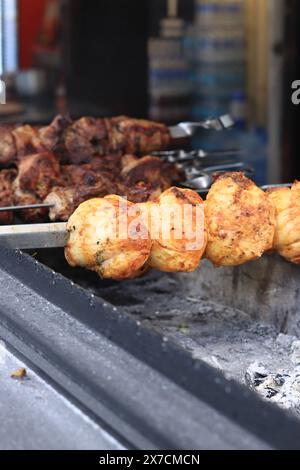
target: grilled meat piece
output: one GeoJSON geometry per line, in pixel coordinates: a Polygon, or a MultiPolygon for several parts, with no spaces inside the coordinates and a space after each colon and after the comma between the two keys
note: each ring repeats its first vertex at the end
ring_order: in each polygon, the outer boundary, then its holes
{"type": "Polygon", "coordinates": [[[109,136],[109,148],[112,153],[130,154],[139,155],[146,155],[159,150],[163,150],[171,143],[171,136],[167,127],[162,124],[144,120],[134,119],[124,116],[120,116],[106,120],[109,136]]]}
{"type": "Polygon", "coordinates": [[[70,163],[77,164],[89,162],[96,156],[103,156],[109,153],[108,135],[105,120],[88,117],[84,117],[71,124],[64,133],[64,142],[68,157],[70,163]]]}
{"type": "Polygon", "coordinates": [[[71,119],[65,116],[58,115],[54,119],[50,125],[39,128],[37,134],[33,141],[35,148],[39,151],[46,151],[53,152],[58,156],[62,162],[66,157],[66,150],[64,142],[64,135],[66,130],[72,123],[71,119]]]}
{"type": "Polygon", "coordinates": [[[93,198],[106,196],[117,192],[117,185],[110,180],[109,175],[100,174],[90,171],[86,171],[80,167],[72,166],[68,167],[69,175],[68,174],[70,185],[66,187],[54,187],[43,202],[51,204],[55,207],[50,209],[49,216],[52,221],[67,221],[80,204],[88,200],[93,198]]]}
{"type": "Polygon", "coordinates": [[[275,188],[268,191],[268,197],[276,209],[276,226],[274,242],[274,249],[283,257],[288,261],[296,264],[300,264],[300,182],[296,181],[291,188],[275,188]]]}
{"type": "MultiPolygon", "coordinates": [[[[14,181],[14,205],[26,205],[39,204],[43,201],[35,194],[28,191],[21,190],[19,186],[18,181],[14,181]]],[[[17,215],[25,222],[31,223],[38,222],[43,222],[47,220],[48,214],[48,209],[41,208],[39,209],[32,209],[20,210],[17,215]]]]}
{"type": "MultiPolygon", "coordinates": [[[[48,195],[54,185],[60,183],[60,167],[57,156],[49,152],[45,152],[37,154],[26,156],[19,162],[18,171],[18,175],[13,185],[14,195],[14,201],[16,205],[38,204],[42,202],[44,198],[48,195]]],[[[47,209],[35,209],[33,210],[25,210],[20,212],[20,217],[26,221],[33,221],[44,220],[48,213],[47,209]]]]}
{"type": "Polygon", "coordinates": [[[163,191],[169,188],[174,184],[178,184],[183,178],[179,169],[172,165],[164,163],[159,157],[147,156],[139,159],[129,159],[122,170],[121,175],[122,179],[127,186],[133,186],[141,182],[155,186],[160,186],[163,191]]]}
{"type": "Polygon", "coordinates": [[[14,139],[18,158],[21,158],[27,155],[33,154],[39,151],[42,146],[39,140],[38,128],[27,125],[17,127],[12,131],[12,135],[14,139]]]}
{"type": "MultiPolygon", "coordinates": [[[[148,262],[151,267],[164,272],[191,272],[197,269],[204,253],[207,242],[207,237],[206,222],[204,214],[204,205],[200,196],[192,190],[173,187],[163,193],[156,203],[147,203],[145,206],[149,224],[151,228],[152,244],[151,254],[148,262]]],[[[139,206],[143,209],[143,203],[139,206]]]]}
{"type": "Polygon", "coordinates": [[[275,210],[267,195],[242,173],[228,173],[220,176],[209,191],[206,202],[206,215],[208,222],[208,242],[205,256],[216,266],[237,266],[260,257],[268,250],[272,249],[275,230],[275,210]]]}
{"type": "Polygon", "coordinates": [[[109,119],[100,119],[89,117],[84,117],[76,121],[69,126],[64,133],[64,143],[68,156],[69,162],[76,164],[91,162],[95,157],[104,156],[109,154],[120,155],[128,154],[141,155],[166,148],[171,139],[168,128],[162,124],[152,122],[143,120],[139,120],[121,116],[109,119]]]}
{"type": "Polygon", "coordinates": [[[113,175],[112,172],[101,170],[94,170],[92,165],[88,164],[83,165],[70,165],[62,166],[65,181],[67,181],[67,186],[74,186],[75,188],[79,186],[85,186],[104,185],[109,193],[116,188],[116,185],[114,184],[114,180],[117,179],[118,175],[113,175]]]}
{"type": "Polygon", "coordinates": [[[144,203],[150,201],[156,201],[163,192],[162,188],[158,185],[152,185],[141,182],[133,186],[127,186],[123,183],[117,183],[117,194],[122,197],[133,203],[144,203]]]}
{"type": "Polygon", "coordinates": [[[26,156],[20,162],[18,166],[18,185],[21,190],[31,192],[42,199],[47,196],[54,185],[56,185],[60,178],[60,165],[57,157],[53,153],[47,152],[40,153],[26,156]]]}
{"type": "MultiPolygon", "coordinates": [[[[80,184],[63,187],[54,187],[45,199],[44,203],[53,205],[49,213],[50,220],[55,221],[67,221],[80,204],[92,198],[97,198],[106,196],[112,194],[116,194],[121,196],[134,203],[140,203],[152,200],[156,200],[162,192],[161,187],[151,187],[150,185],[140,184],[129,188],[122,183],[115,183],[110,180],[108,174],[106,178],[102,175],[98,175],[97,179],[93,181],[92,179],[84,184],[80,184]]],[[[94,173],[91,178],[95,178],[94,173]]],[[[87,178],[86,173],[84,178],[87,178]]]]}
{"type": "Polygon", "coordinates": [[[117,196],[109,196],[105,198],[92,199],[82,204],[70,218],[67,226],[70,236],[65,252],[66,259],[70,265],[74,267],[79,266],[94,271],[102,278],[120,280],[138,277],[146,270],[145,266],[149,257],[152,243],[150,235],[140,221],[133,227],[139,215],[140,209],[117,196]],[[128,224],[118,224],[121,216],[127,218],[128,224]],[[133,229],[135,236],[130,236],[133,229]]]}
{"type": "Polygon", "coordinates": [[[105,157],[105,163],[110,164],[112,169],[113,157],[109,159],[105,155],[116,155],[120,157],[125,154],[143,155],[166,148],[171,139],[168,128],[162,124],[120,116],[115,118],[107,119],[84,117],[73,122],[69,118],[58,115],[49,126],[37,127],[26,125],[16,127],[2,126],[0,130],[1,141],[0,148],[0,164],[7,165],[17,159],[30,154],[48,151],[56,153],[62,162],[74,164],[89,163],[98,157],[105,157]]]}
{"type": "Polygon", "coordinates": [[[136,203],[140,203],[155,200],[160,196],[163,191],[171,186],[171,179],[167,179],[172,175],[172,172],[166,172],[164,164],[159,158],[151,157],[145,157],[143,160],[133,156],[127,156],[123,157],[112,157],[110,161],[117,160],[118,164],[114,172],[109,170],[109,168],[102,162],[102,158],[96,159],[89,164],[77,165],[68,165],[62,166],[62,173],[60,186],[65,186],[64,191],[58,187],[54,188],[45,200],[46,203],[53,203],[55,207],[50,210],[50,216],[51,220],[67,220],[78,206],[80,204],[90,198],[97,197],[102,197],[111,194],[116,194],[120,196],[125,197],[130,201],[136,203]],[[120,175],[118,172],[123,168],[120,175]]]}
{"type": "Polygon", "coordinates": [[[12,132],[14,130],[14,126],[5,125],[1,125],[0,128],[0,166],[8,166],[14,163],[17,158],[17,150],[14,138],[12,132]]]}
{"type": "MultiPolygon", "coordinates": [[[[17,173],[15,170],[2,170],[0,173],[0,207],[10,206],[14,204],[13,193],[13,181],[15,180],[17,173]]],[[[14,219],[13,212],[0,212],[0,225],[8,225],[12,224],[14,219]]]]}

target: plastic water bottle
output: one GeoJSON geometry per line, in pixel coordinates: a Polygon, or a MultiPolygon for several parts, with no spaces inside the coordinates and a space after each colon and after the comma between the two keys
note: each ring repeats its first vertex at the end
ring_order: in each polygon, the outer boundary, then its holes
{"type": "Polygon", "coordinates": [[[193,64],[194,102],[193,113],[195,118],[200,119],[210,116],[229,112],[232,98],[236,92],[244,92],[245,88],[245,39],[244,6],[243,0],[196,0],[196,18],[194,28],[194,59],[193,64]]]}
{"type": "Polygon", "coordinates": [[[151,38],[149,42],[149,87],[150,105],[149,114],[152,119],[167,122],[174,122],[187,119],[190,113],[191,84],[189,64],[185,56],[184,46],[183,46],[186,29],[184,21],[177,16],[177,0],[168,0],[168,17],[160,21],[160,36],[157,38],[151,38]]]}

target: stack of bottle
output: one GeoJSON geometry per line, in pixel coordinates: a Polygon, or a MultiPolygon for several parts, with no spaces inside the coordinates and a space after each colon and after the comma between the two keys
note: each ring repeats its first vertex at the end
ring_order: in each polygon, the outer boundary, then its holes
{"type": "MultiPolygon", "coordinates": [[[[242,114],[244,111],[245,89],[245,35],[244,0],[196,0],[196,15],[192,41],[193,47],[190,55],[193,59],[194,98],[193,105],[194,118],[199,119],[232,111],[242,114]]],[[[232,116],[240,119],[244,116],[232,116]]]]}
{"type": "Polygon", "coordinates": [[[159,37],[150,39],[149,44],[149,85],[150,107],[149,114],[152,119],[167,122],[175,122],[189,118],[190,112],[191,84],[190,77],[190,65],[185,57],[184,46],[184,41],[186,30],[185,23],[177,14],[177,0],[168,0],[168,17],[161,20],[160,25],[160,33],[159,37]]]}

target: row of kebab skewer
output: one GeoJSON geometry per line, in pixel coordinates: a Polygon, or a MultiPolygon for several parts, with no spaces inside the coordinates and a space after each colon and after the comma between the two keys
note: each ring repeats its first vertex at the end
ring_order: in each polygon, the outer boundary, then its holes
{"type": "MultiPolygon", "coordinates": [[[[54,221],[68,221],[69,240],[65,249],[66,258],[70,265],[83,267],[98,273],[101,277],[120,280],[138,277],[153,268],[166,272],[191,272],[197,268],[202,258],[207,257],[215,266],[236,266],[257,259],[267,252],[276,251],[287,260],[295,264],[300,264],[300,183],[296,182],[291,188],[277,188],[264,192],[242,173],[222,173],[214,182],[204,202],[196,191],[178,187],[183,180],[182,172],[177,166],[152,156],[141,156],[165,149],[172,140],[167,127],[159,124],[122,117],[111,119],[82,118],[74,122],[59,116],[48,127],[36,128],[30,126],[2,127],[0,139],[0,160],[2,167],[8,166],[0,172],[0,206],[5,207],[13,204],[31,204],[45,202],[52,204],[50,219],[54,221]],[[163,229],[166,210],[186,206],[192,207],[189,233],[194,233],[197,240],[198,214],[202,214],[202,243],[197,245],[195,239],[176,238],[174,217],[167,237],[163,229]],[[114,225],[126,210],[129,221],[132,213],[142,213],[138,231],[144,236],[115,236],[112,231],[114,225]],[[146,220],[144,214],[155,214],[156,221],[160,228],[155,235],[148,230],[153,221],[146,220]],[[130,202],[123,206],[124,196],[130,202]]],[[[43,222],[49,213],[44,209],[20,211],[19,217],[28,222],[43,222]]],[[[2,213],[2,224],[12,224],[12,213],[2,213]]]]}
{"type": "MultiPolygon", "coordinates": [[[[163,125],[151,122],[123,117],[108,119],[101,119],[86,117],[74,121],[58,115],[50,125],[44,127],[22,126],[0,126],[0,203],[0,207],[36,205],[44,202],[55,205],[49,214],[48,208],[21,211],[16,215],[25,222],[44,222],[50,214],[51,221],[66,221],[80,203],[93,197],[100,197],[111,194],[125,196],[133,202],[143,202],[154,199],[162,192],[173,184],[178,184],[183,178],[183,174],[176,166],[163,161],[159,157],[147,156],[153,152],[165,149],[171,141],[169,129],[163,125]]],[[[0,224],[12,224],[14,219],[13,212],[0,212],[0,224]]]]}

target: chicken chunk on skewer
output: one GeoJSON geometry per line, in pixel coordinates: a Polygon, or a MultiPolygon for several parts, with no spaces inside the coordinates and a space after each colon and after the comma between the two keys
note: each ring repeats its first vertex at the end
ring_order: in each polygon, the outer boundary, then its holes
{"type": "MultiPolygon", "coordinates": [[[[0,172],[0,207],[5,207],[12,206],[14,202],[13,199],[13,181],[15,180],[17,172],[14,170],[4,170],[0,172]]],[[[0,212],[0,225],[9,225],[13,223],[13,212],[0,212]]]]}
{"type": "Polygon", "coordinates": [[[296,181],[291,188],[279,188],[268,190],[268,196],[276,210],[276,228],[274,242],[274,249],[285,259],[295,264],[300,264],[300,182],[296,181]]]}
{"type": "MultiPolygon", "coordinates": [[[[60,171],[60,166],[57,158],[54,154],[47,152],[26,156],[19,162],[18,169],[18,175],[13,184],[14,200],[16,205],[38,204],[42,202],[44,198],[48,195],[54,185],[59,183],[61,178],[60,171]]],[[[26,221],[43,221],[49,212],[45,209],[35,209],[33,210],[25,210],[20,212],[21,218],[26,221]]]]}
{"type": "Polygon", "coordinates": [[[99,197],[103,197],[110,194],[116,194],[125,198],[134,203],[141,203],[154,200],[158,198],[164,190],[172,186],[173,182],[178,182],[180,179],[180,171],[171,165],[166,164],[160,159],[156,157],[146,157],[139,159],[133,156],[125,156],[117,160],[119,168],[114,172],[109,170],[106,166],[111,164],[109,157],[107,162],[102,164],[98,159],[88,164],[80,165],[68,165],[62,166],[62,178],[64,181],[64,188],[54,187],[43,202],[54,205],[50,210],[50,219],[53,221],[67,221],[70,216],[81,203],[89,199],[99,197]]]}
{"type": "Polygon", "coordinates": [[[140,208],[117,196],[108,196],[104,198],[93,199],[81,204],[69,220],[67,227],[70,234],[70,238],[65,250],[65,255],[69,264],[74,267],[83,267],[95,272],[102,278],[121,280],[134,278],[139,276],[149,268],[146,264],[149,257],[152,243],[146,228],[139,220],[140,208]],[[135,225],[135,220],[139,221],[135,225]]]}
{"type": "Polygon", "coordinates": [[[200,196],[195,191],[173,187],[163,193],[156,204],[147,204],[148,222],[151,227],[151,232],[153,243],[149,260],[150,266],[164,272],[191,272],[197,269],[206,247],[207,239],[206,222],[204,212],[204,205],[200,196]]]}
{"type": "Polygon", "coordinates": [[[14,138],[12,133],[14,129],[14,126],[5,125],[1,125],[0,128],[0,165],[5,167],[10,165],[16,161],[17,157],[17,150],[14,138]]]}
{"type": "Polygon", "coordinates": [[[138,119],[134,119],[124,116],[121,116],[106,120],[108,130],[110,151],[123,154],[146,155],[159,150],[163,150],[170,144],[171,138],[168,128],[164,125],[159,123],[138,119]]]}
{"type": "Polygon", "coordinates": [[[208,223],[208,242],[206,250],[206,256],[215,266],[237,266],[260,257],[265,252],[272,249],[275,232],[275,208],[266,194],[241,173],[227,173],[218,178],[209,192],[206,203],[206,215],[208,223]]]}
{"type": "Polygon", "coordinates": [[[110,194],[117,194],[133,203],[140,203],[151,200],[156,200],[161,193],[161,189],[158,187],[153,187],[144,184],[140,184],[132,187],[128,187],[120,183],[114,183],[109,180],[109,178],[105,179],[100,175],[93,184],[81,184],[77,186],[59,187],[54,187],[44,201],[45,204],[50,204],[51,206],[49,213],[50,220],[54,222],[59,221],[67,221],[80,204],[92,198],[97,198],[106,196],[110,194]]]}
{"type": "Polygon", "coordinates": [[[170,142],[171,138],[168,128],[161,124],[143,120],[133,119],[121,116],[116,118],[106,119],[88,117],[84,117],[76,121],[69,126],[65,132],[64,137],[65,146],[70,163],[77,164],[90,162],[96,157],[103,156],[111,153],[117,155],[133,154],[136,155],[145,155],[152,152],[165,149],[170,142]]]}
{"type": "Polygon", "coordinates": [[[134,119],[122,116],[108,119],[103,118],[85,117],[73,121],[67,117],[58,115],[48,126],[42,127],[26,125],[16,126],[0,126],[0,165],[7,166],[13,163],[18,159],[35,152],[51,151],[57,155],[62,163],[79,164],[92,162],[96,158],[108,155],[121,156],[127,154],[146,155],[158,150],[164,150],[171,141],[171,136],[168,128],[162,124],[144,120],[134,119]]]}
{"type": "MultiPolygon", "coordinates": [[[[159,185],[163,191],[169,188],[174,184],[178,184],[179,182],[184,180],[185,176],[183,172],[175,165],[170,164],[163,162],[160,158],[152,156],[146,156],[142,158],[128,159],[121,172],[121,177],[127,186],[133,186],[142,181],[148,184],[155,185],[159,185]]],[[[126,162],[126,156],[123,157],[123,162],[126,162]]]]}
{"type": "Polygon", "coordinates": [[[94,157],[103,156],[109,153],[109,149],[108,134],[104,119],[100,119],[88,117],[83,117],[70,125],[66,130],[64,140],[68,156],[69,162],[75,164],[90,162],[94,157]]]}

